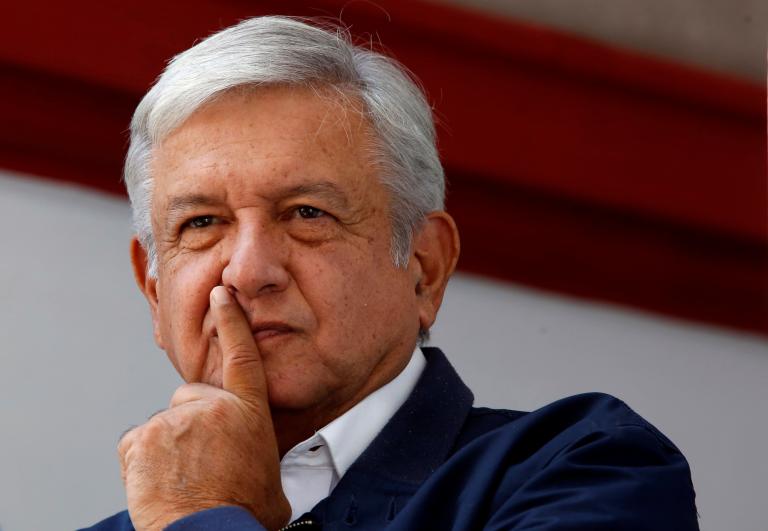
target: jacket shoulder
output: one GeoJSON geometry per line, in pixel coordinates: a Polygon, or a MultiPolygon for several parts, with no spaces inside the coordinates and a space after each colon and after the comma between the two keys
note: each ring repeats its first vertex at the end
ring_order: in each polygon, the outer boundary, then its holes
{"type": "Polygon", "coordinates": [[[125,510],[105,519],[90,527],[77,530],[80,531],[135,531],[131,521],[127,510],[125,510]]]}
{"type": "Polygon", "coordinates": [[[567,432],[572,435],[596,430],[635,426],[647,430],[663,445],[677,450],[672,442],[652,425],[633,410],[623,401],[607,393],[592,392],[565,397],[533,411],[524,411],[473,406],[458,436],[454,451],[458,450],[476,438],[498,429],[529,431],[531,427],[540,434],[542,442],[552,440],[559,432],[567,432]]]}
{"type": "Polygon", "coordinates": [[[446,499],[467,500],[440,523],[442,529],[527,529],[536,522],[536,529],[549,530],[561,529],[560,524],[568,521],[570,528],[595,530],[634,529],[661,531],[697,530],[695,496],[687,462],[677,448],[654,427],[616,397],[599,393],[589,393],[564,398],[531,412],[479,408],[471,412],[460,435],[462,445],[420,489],[403,515],[408,524],[403,529],[416,528],[435,517],[436,511],[422,511],[426,507],[444,507],[446,499]]]}

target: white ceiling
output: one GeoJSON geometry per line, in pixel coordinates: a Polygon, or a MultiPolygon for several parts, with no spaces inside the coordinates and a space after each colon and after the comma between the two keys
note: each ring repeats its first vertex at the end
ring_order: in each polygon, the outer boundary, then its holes
{"type": "Polygon", "coordinates": [[[670,57],[677,61],[731,74],[764,83],[766,76],[766,38],[768,34],[768,0],[431,0],[437,3],[454,4],[557,28],[654,55],[670,57]]]}

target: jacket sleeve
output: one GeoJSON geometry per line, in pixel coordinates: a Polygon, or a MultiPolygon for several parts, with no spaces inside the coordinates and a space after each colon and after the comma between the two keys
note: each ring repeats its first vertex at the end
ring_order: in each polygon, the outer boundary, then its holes
{"type": "Polygon", "coordinates": [[[174,522],[164,529],[167,531],[267,531],[250,512],[240,507],[227,506],[225,507],[219,507],[202,511],[189,515],[174,522]]]}
{"type": "Polygon", "coordinates": [[[534,531],[606,531],[610,530],[665,531],[698,531],[694,492],[687,462],[677,448],[650,425],[623,425],[588,433],[554,455],[548,464],[530,478],[510,496],[504,497],[504,479],[492,504],[492,513],[485,527],[487,531],[517,530],[534,531]]]}
{"type": "MultiPolygon", "coordinates": [[[[174,522],[165,528],[168,531],[266,531],[251,513],[239,507],[227,506],[202,511],[189,515],[174,522]]],[[[86,529],[82,529],[79,531],[135,531],[130,518],[128,511],[122,511],[86,529]]]]}

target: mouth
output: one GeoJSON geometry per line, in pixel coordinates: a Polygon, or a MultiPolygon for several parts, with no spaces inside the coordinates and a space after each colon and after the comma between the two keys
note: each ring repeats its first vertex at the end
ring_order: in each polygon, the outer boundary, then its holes
{"type": "MultiPolygon", "coordinates": [[[[297,332],[297,329],[282,322],[263,322],[259,323],[251,324],[251,331],[254,339],[257,343],[268,339],[286,336],[295,332],[297,332]]],[[[211,337],[218,339],[218,332],[215,327],[211,331],[211,337]]]]}
{"type": "Polygon", "coordinates": [[[295,329],[283,323],[273,322],[268,323],[259,323],[252,326],[252,331],[254,339],[258,342],[287,335],[295,332],[295,329]]]}

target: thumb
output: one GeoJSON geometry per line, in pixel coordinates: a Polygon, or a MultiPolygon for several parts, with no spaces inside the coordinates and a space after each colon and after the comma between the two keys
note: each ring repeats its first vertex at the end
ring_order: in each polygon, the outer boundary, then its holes
{"type": "Polygon", "coordinates": [[[250,405],[267,407],[267,389],[262,360],[252,334],[250,326],[240,306],[224,286],[215,286],[211,292],[211,309],[217,332],[222,358],[223,389],[232,393],[250,405]]]}

